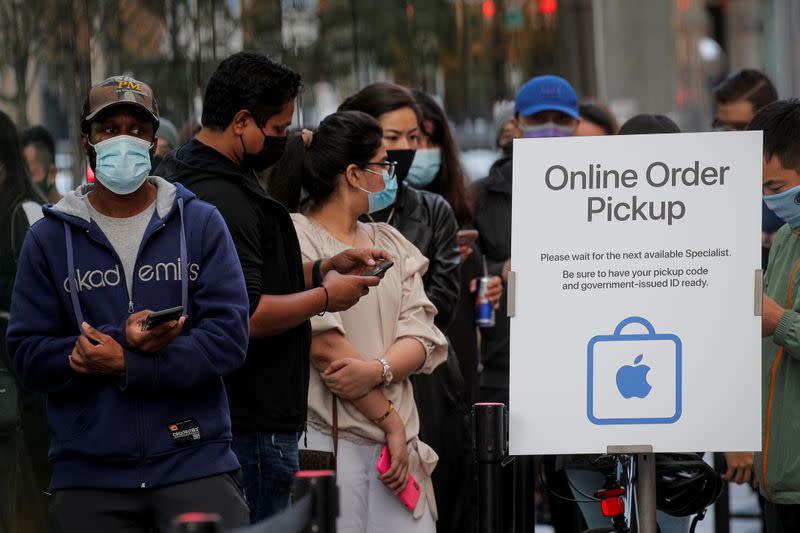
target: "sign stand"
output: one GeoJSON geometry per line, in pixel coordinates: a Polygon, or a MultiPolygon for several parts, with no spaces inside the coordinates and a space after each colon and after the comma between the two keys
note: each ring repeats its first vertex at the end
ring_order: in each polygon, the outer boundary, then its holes
{"type": "Polygon", "coordinates": [[[636,456],[636,466],[633,472],[634,478],[636,513],[640,533],[657,533],[656,508],[656,463],[652,445],[630,445],[628,446],[607,446],[607,454],[614,455],[620,454],[636,456]]]}
{"type": "MultiPolygon", "coordinates": [[[[643,533],[657,533],[656,506],[656,463],[652,445],[609,445],[605,453],[611,455],[633,455],[636,460],[636,466],[633,471],[634,479],[636,514],[639,524],[638,532],[643,533]]],[[[514,271],[509,271],[507,282],[507,314],[509,318],[514,317],[516,313],[516,279],[518,274],[514,271]]],[[[756,299],[756,313],[760,315],[760,293],[757,286],[756,299]]],[[[756,280],[760,279],[760,271],[758,271],[756,280]]]]}

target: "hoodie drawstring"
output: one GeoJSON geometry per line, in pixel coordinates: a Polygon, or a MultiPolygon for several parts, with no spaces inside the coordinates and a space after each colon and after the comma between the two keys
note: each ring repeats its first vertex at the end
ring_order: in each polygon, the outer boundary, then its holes
{"type": "Polygon", "coordinates": [[[181,265],[181,275],[183,316],[188,316],[188,294],[189,272],[188,258],[185,231],[184,210],[184,205],[183,198],[178,198],[177,202],[180,215],[181,224],[180,229],[180,243],[181,265]]]}
{"type": "Polygon", "coordinates": [[[81,328],[84,320],[78,297],[78,286],[75,278],[74,255],[71,228],[65,220],[63,223],[65,234],[68,269],[68,279],[70,290],[70,297],[73,309],[78,325],[79,330],[82,332],[81,328]]]}

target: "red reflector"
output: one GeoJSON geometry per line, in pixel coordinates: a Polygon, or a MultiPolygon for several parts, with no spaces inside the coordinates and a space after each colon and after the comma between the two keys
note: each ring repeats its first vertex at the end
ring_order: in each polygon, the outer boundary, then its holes
{"type": "Polygon", "coordinates": [[[180,515],[176,518],[176,522],[181,524],[202,523],[218,523],[222,520],[219,515],[215,513],[187,512],[180,515]]]}
{"type": "Polygon", "coordinates": [[[612,497],[614,498],[604,499],[601,502],[601,506],[602,512],[605,517],[611,517],[623,514],[625,506],[624,501],[621,497],[612,497]]]}

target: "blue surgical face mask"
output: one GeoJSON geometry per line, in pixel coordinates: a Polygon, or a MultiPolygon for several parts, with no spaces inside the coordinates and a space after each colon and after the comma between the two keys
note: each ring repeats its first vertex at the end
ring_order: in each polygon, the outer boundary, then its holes
{"type": "Polygon", "coordinates": [[[553,122],[548,122],[543,124],[524,126],[523,131],[525,138],[564,137],[573,135],[574,127],[570,126],[559,125],[553,122]]]}
{"type": "Polygon", "coordinates": [[[793,230],[800,229],[800,184],[783,192],[771,195],[764,195],[763,199],[768,208],[772,210],[775,214],[785,222],[790,225],[793,230]]]}
{"type": "Polygon", "coordinates": [[[119,195],[128,195],[139,189],[146,179],[151,169],[150,151],[152,143],[142,139],[126,135],[119,135],[94,144],[88,143],[96,151],[95,177],[103,186],[113,193],[119,195]]]}
{"type": "Polygon", "coordinates": [[[441,148],[437,148],[417,149],[413,161],[405,181],[410,185],[416,188],[423,188],[429,185],[435,178],[441,167],[441,148]]]}
{"type": "MultiPolygon", "coordinates": [[[[368,194],[368,200],[369,206],[367,211],[371,214],[383,210],[394,204],[398,187],[396,178],[389,175],[388,171],[384,170],[381,173],[383,177],[384,185],[384,190],[377,192],[372,192],[360,187],[358,188],[368,194]]],[[[364,169],[369,172],[378,173],[368,169],[364,169]]]]}

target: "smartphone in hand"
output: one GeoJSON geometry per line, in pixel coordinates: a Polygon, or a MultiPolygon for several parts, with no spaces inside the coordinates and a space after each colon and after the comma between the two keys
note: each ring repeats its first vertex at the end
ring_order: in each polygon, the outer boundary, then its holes
{"type": "Polygon", "coordinates": [[[373,276],[381,276],[390,268],[394,265],[393,261],[385,261],[361,275],[366,277],[373,276]]]}
{"type": "MultiPolygon", "coordinates": [[[[409,473],[409,477],[406,486],[397,496],[400,500],[410,512],[413,512],[421,495],[421,487],[413,475],[409,473]]],[[[391,458],[389,452],[388,447],[384,446],[379,457],[376,467],[378,471],[381,475],[388,471],[391,465],[391,458]]]]}
{"type": "Polygon", "coordinates": [[[179,320],[183,312],[183,305],[171,308],[151,313],[146,317],[141,329],[144,331],[152,329],[158,326],[171,321],[179,320]]]}

